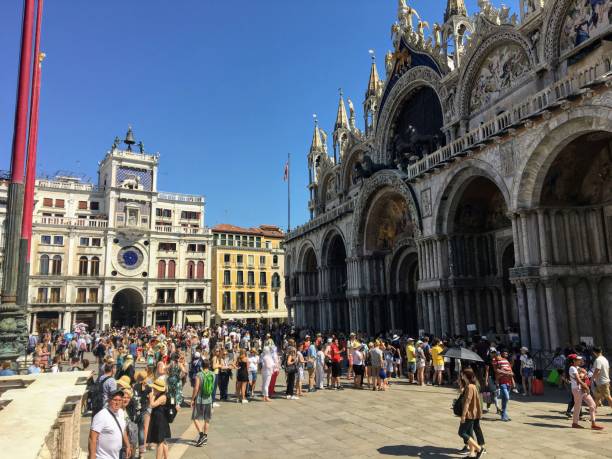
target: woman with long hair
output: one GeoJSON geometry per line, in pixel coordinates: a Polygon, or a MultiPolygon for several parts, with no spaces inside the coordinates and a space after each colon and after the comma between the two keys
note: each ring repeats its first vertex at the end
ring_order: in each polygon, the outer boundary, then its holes
{"type": "Polygon", "coordinates": [[[220,370],[222,366],[222,349],[219,347],[215,347],[211,360],[211,367],[214,374],[214,382],[212,396],[213,403],[213,407],[217,407],[220,405],[215,402],[217,390],[219,383],[220,370]]]}
{"type": "Polygon", "coordinates": [[[479,457],[486,452],[484,446],[485,440],[480,425],[480,420],[482,416],[482,409],[476,375],[471,368],[464,368],[461,374],[461,381],[463,397],[463,407],[461,417],[461,422],[459,430],[459,434],[463,439],[469,450],[469,457],[479,457]],[[477,442],[472,436],[476,436],[477,442]]]}
{"type": "Polygon", "coordinates": [[[246,396],[246,388],[249,382],[248,367],[248,360],[247,353],[245,349],[241,349],[235,364],[237,371],[236,378],[237,376],[237,390],[236,394],[238,403],[248,403],[246,396]]]}
{"type": "Polygon", "coordinates": [[[289,400],[296,400],[299,398],[294,395],[294,388],[297,370],[297,360],[296,351],[295,347],[289,346],[287,349],[287,353],[285,363],[285,368],[287,384],[286,391],[286,398],[289,400]]]}

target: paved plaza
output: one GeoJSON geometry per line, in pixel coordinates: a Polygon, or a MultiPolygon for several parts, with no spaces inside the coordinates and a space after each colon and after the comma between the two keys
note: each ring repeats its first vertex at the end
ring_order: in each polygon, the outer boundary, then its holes
{"type": "MultiPolygon", "coordinates": [[[[456,392],[449,388],[410,386],[400,380],[386,392],[375,392],[368,390],[319,391],[294,402],[279,398],[267,404],[257,399],[247,405],[228,402],[215,409],[207,446],[200,448],[191,445],[197,433],[190,421],[190,409],[182,409],[171,426],[173,437],[170,450],[170,459],[213,458],[279,458],[294,457],[363,458],[392,456],[442,458],[463,457],[456,452],[463,445],[457,434],[458,420],[449,409],[456,392]]],[[[517,395],[510,405],[511,422],[505,423],[493,414],[486,414],[482,423],[489,458],[579,457],[583,458],[612,457],[612,411],[608,406],[600,409],[600,422],[607,428],[602,432],[570,429],[571,422],[562,415],[567,397],[567,392],[547,388],[545,396],[528,398],[517,395]]],[[[83,418],[81,443],[85,450],[90,418],[83,418]]],[[[145,459],[155,458],[154,452],[147,452],[145,459]]]]}

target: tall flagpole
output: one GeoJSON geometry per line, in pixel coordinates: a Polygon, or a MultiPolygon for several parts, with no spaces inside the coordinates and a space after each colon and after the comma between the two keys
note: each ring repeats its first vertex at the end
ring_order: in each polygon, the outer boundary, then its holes
{"type": "Polygon", "coordinates": [[[290,178],[291,174],[290,153],[288,153],[287,168],[287,181],[288,211],[288,227],[287,232],[291,232],[291,210],[290,189],[290,185],[291,181],[290,178]]]}
{"type": "Polygon", "coordinates": [[[11,178],[8,190],[4,261],[2,291],[2,304],[0,304],[0,322],[3,326],[0,330],[0,360],[15,360],[25,353],[27,342],[27,327],[24,309],[16,305],[16,299],[18,279],[18,256],[23,210],[25,147],[26,146],[28,106],[32,61],[32,44],[35,4],[35,0],[24,0],[18,84],[13,137],[11,165],[11,178]]]}
{"type": "Polygon", "coordinates": [[[23,215],[21,230],[21,237],[19,249],[19,275],[17,291],[17,304],[21,306],[27,306],[30,264],[30,254],[32,231],[33,210],[36,175],[38,129],[39,123],[39,109],[42,62],[45,56],[40,50],[43,4],[44,0],[38,0],[34,52],[34,61],[29,128],[29,133],[27,151],[26,175],[24,196],[23,215]]]}

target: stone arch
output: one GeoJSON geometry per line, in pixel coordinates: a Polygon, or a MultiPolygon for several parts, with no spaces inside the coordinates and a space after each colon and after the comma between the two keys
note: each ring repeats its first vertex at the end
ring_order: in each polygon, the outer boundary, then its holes
{"type": "MultiPolygon", "coordinates": [[[[471,112],[470,102],[475,84],[480,71],[487,58],[498,49],[503,46],[516,46],[523,52],[529,63],[529,68],[535,68],[536,60],[535,54],[528,39],[518,32],[512,27],[504,27],[502,26],[480,41],[476,46],[471,48],[471,51],[465,60],[466,64],[463,67],[458,86],[459,90],[457,104],[460,118],[468,118],[471,112]]],[[[523,81],[531,76],[532,72],[528,70],[511,85],[508,89],[517,87],[523,81]]]]}
{"type": "Polygon", "coordinates": [[[143,324],[143,315],[144,313],[143,306],[145,295],[140,289],[132,287],[125,287],[114,294],[112,305],[111,324],[120,326],[139,326],[143,324]]]}
{"type": "Polygon", "coordinates": [[[332,224],[329,228],[327,228],[322,238],[321,251],[319,257],[321,266],[325,265],[327,261],[329,253],[330,244],[333,238],[339,236],[344,246],[348,252],[348,247],[347,240],[344,234],[340,228],[336,225],[332,224]]]}
{"type": "Polygon", "coordinates": [[[422,226],[420,211],[413,190],[409,185],[405,183],[398,171],[390,170],[384,170],[370,177],[364,184],[358,197],[353,216],[352,228],[353,242],[353,249],[356,254],[363,254],[365,243],[365,230],[368,217],[372,208],[373,200],[377,198],[381,191],[401,196],[407,205],[408,217],[412,225],[414,232],[414,236],[420,236],[422,230],[422,226]]]}
{"type": "Polygon", "coordinates": [[[569,110],[562,116],[556,117],[550,120],[546,129],[539,130],[536,136],[530,143],[535,146],[518,169],[519,172],[512,191],[511,207],[516,209],[537,207],[539,205],[544,181],[552,163],[567,145],[582,135],[595,131],[612,132],[612,109],[604,106],[589,106],[569,110]]]}
{"type": "MultiPolygon", "coordinates": [[[[397,117],[405,101],[410,98],[414,92],[422,88],[430,88],[434,91],[438,98],[441,109],[443,106],[442,88],[440,75],[434,70],[429,67],[423,66],[416,66],[405,72],[393,86],[386,98],[380,112],[376,126],[376,134],[377,154],[373,158],[374,162],[387,164],[389,162],[392,139],[392,127],[394,119],[397,117]]],[[[444,111],[442,108],[443,126],[450,120],[445,119],[444,111]]]]}
{"type": "Polygon", "coordinates": [[[542,30],[544,39],[543,42],[543,61],[556,65],[558,61],[560,50],[560,35],[562,27],[568,11],[574,0],[557,0],[554,2],[548,2],[545,6],[545,11],[542,30]]]}
{"type": "Polygon", "coordinates": [[[435,232],[438,234],[448,234],[454,213],[458,204],[462,197],[463,191],[469,184],[474,177],[485,177],[496,185],[504,198],[507,208],[510,208],[510,193],[503,179],[491,164],[479,159],[470,159],[459,164],[454,170],[453,175],[449,174],[436,198],[434,208],[434,216],[435,232]]]}
{"type": "Polygon", "coordinates": [[[313,243],[310,239],[306,239],[299,249],[298,254],[298,259],[295,268],[299,271],[303,270],[309,250],[312,250],[314,254],[317,266],[321,266],[319,260],[317,257],[317,252],[313,243]]]}
{"type": "Polygon", "coordinates": [[[347,194],[353,185],[352,180],[355,164],[362,159],[362,156],[369,153],[362,143],[356,145],[347,152],[341,164],[340,177],[340,182],[338,185],[339,190],[345,194],[347,194]]]}

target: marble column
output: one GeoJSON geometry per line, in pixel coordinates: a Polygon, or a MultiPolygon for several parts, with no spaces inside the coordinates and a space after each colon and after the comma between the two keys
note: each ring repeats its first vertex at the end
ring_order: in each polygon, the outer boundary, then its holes
{"type": "Polygon", "coordinates": [[[426,295],[427,299],[428,317],[429,321],[428,325],[430,333],[435,333],[436,327],[435,313],[434,308],[435,310],[433,294],[432,292],[427,292],[426,295]]]}
{"type": "Polygon", "coordinates": [[[438,293],[439,300],[440,316],[440,320],[441,332],[440,336],[446,336],[450,335],[451,331],[449,321],[449,314],[447,300],[447,292],[443,290],[438,293]]]}
{"type": "Polygon", "coordinates": [[[524,260],[521,237],[521,233],[519,229],[520,223],[520,219],[518,218],[518,214],[512,213],[510,216],[512,225],[513,241],[514,248],[515,254],[515,267],[519,267],[523,265],[524,260]]]}
{"type": "Polygon", "coordinates": [[[601,278],[597,276],[588,278],[591,294],[591,298],[592,312],[593,316],[592,321],[595,341],[596,345],[603,346],[608,343],[604,343],[604,320],[600,301],[599,290],[599,283],[601,278]]]}
{"type": "Polygon", "coordinates": [[[474,292],[475,300],[476,322],[478,328],[479,334],[485,334],[487,330],[485,330],[485,323],[484,318],[482,301],[481,294],[481,289],[475,289],[474,292]]]}
{"type": "Polygon", "coordinates": [[[540,333],[538,307],[537,292],[537,280],[533,279],[529,279],[525,282],[527,293],[527,305],[529,325],[530,341],[532,350],[542,350],[542,342],[540,333]]]}
{"type": "Polygon", "coordinates": [[[37,313],[35,312],[31,314],[30,332],[33,334],[37,334],[38,330],[37,329],[37,313]]]}
{"type": "Polygon", "coordinates": [[[512,321],[510,317],[510,312],[508,308],[508,300],[507,296],[508,294],[505,288],[503,286],[499,289],[499,293],[501,297],[502,317],[503,326],[503,330],[510,326],[512,321]]]}
{"type": "Polygon", "coordinates": [[[549,234],[550,234],[552,249],[552,255],[550,258],[551,262],[556,263],[560,263],[561,255],[559,245],[559,236],[557,222],[557,211],[551,210],[549,215],[550,227],[551,230],[549,234]]]}
{"type": "Polygon", "coordinates": [[[548,328],[550,345],[551,349],[555,349],[560,346],[559,333],[557,322],[555,292],[557,284],[557,278],[545,278],[543,280],[545,288],[546,302],[546,307],[548,322],[548,328]]]}
{"type": "Polygon", "coordinates": [[[572,234],[571,227],[571,217],[568,209],[562,211],[564,222],[564,232],[566,244],[566,258],[567,264],[573,264],[575,259],[573,245],[574,247],[573,239],[574,235],[572,234]]]}
{"type": "Polygon", "coordinates": [[[579,337],[577,325],[577,312],[575,294],[574,287],[577,281],[578,280],[574,278],[570,277],[565,280],[566,299],[568,315],[567,319],[569,331],[570,342],[573,346],[579,342],[579,337]]]}
{"type": "Polygon", "coordinates": [[[494,317],[495,323],[496,333],[500,334],[503,333],[503,312],[500,308],[498,288],[494,287],[490,289],[490,295],[494,313],[494,317]]]}
{"type": "Polygon", "coordinates": [[[527,313],[527,308],[525,298],[525,287],[522,282],[516,282],[516,296],[519,322],[521,343],[522,345],[529,346],[530,344],[530,334],[529,321],[527,313]]]}
{"type": "Polygon", "coordinates": [[[459,304],[458,289],[454,287],[451,291],[451,298],[453,314],[453,334],[457,335],[463,332],[461,324],[461,319],[459,309],[459,304]]]}
{"type": "Polygon", "coordinates": [[[530,248],[529,238],[528,223],[528,215],[524,212],[519,213],[520,221],[521,235],[522,237],[524,262],[526,266],[532,266],[532,254],[530,248]]]}
{"type": "Polygon", "coordinates": [[[540,244],[540,250],[541,264],[547,266],[550,262],[549,252],[548,248],[549,242],[547,235],[546,226],[546,222],[547,216],[544,210],[537,210],[538,225],[540,244]]]}
{"type": "Polygon", "coordinates": [[[474,309],[470,297],[470,293],[469,289],[463,289],[464,299],[464,314],[466,326],[467,331],[467,324],[474,324],[476,323],[474,319],[474,312],[473,314],[474,309]]]}

